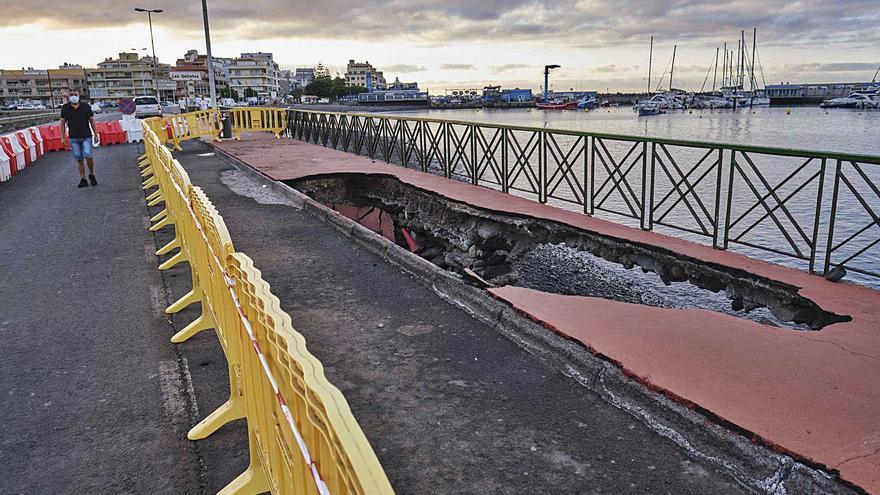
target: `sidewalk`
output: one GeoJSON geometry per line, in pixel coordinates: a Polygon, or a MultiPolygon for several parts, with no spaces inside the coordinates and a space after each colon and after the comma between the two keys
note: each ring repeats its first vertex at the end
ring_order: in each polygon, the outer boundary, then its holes
{"type": "Polygon", "coordinates": [[[0,333],[0,415],[3,419],[3,431],[0,435],[0,493],[30,493],[203,494],[200,460],[194,444],[184,438],[191,419],[176,352],[168,340],[172,330],[161,313],[165,305],[151,235],[144,229],[146,211],[135,160],[138,154],[135,144],[101,147],[96,150],[97,187],[77,189],[76,166],[69,153],[49,153],[0,189],[0,333]]]}
{"type": "MultiPolygon", "coordinates": [[[[197,143],[189,143],[175,155],[186,168],[194,184],[203,188],[223,216],[237,250],[250,255],[313,352],[323,362],[328,379],[341,389],[398,493],[512,493],[676,493],[750,493],[731,478],[693,460],[678,446],[515,345],[512,341],[445,301],[417,280],[365,249],[309,213],[295,208],[218,156],[200,156],[209,150],[197,143]]],[[[216,338],[205,331],[196,338],[216,338]]],[[[199,444],[211,445],[212,437],[199,444]]]]}

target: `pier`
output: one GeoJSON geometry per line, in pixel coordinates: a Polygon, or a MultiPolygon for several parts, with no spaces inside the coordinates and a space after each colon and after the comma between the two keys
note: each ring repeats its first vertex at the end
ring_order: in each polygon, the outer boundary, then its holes
{"type": "Polygon", "coordinates": [[[320,493],[324,482],[330,493],[875,493],[880,491],[880,459],[875,410],[880,406],[880,298],[875,260],[878,156],[657,139],[432,119],[288,109],[239,109],[230,117],[236,139],[220,140],[220,114],[207,111],[144,121],[145,142],[103,146],[96,150],[98,187],[75,190],[69,155],[50,152],[0,187],[0,252],[7,272],[30,274],[0,279],[6,297],[2,303],[4,412],[18,436],[3,438],[3,478],[20,490],[155,493],[320,493]],[[669,285],[697,301],[673,307],[636,300],[631,292],[664,292],[669,285]]]}

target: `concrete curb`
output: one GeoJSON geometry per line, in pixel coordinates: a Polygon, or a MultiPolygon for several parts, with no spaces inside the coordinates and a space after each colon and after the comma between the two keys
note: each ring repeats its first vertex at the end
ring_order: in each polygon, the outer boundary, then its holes
{"type": "Polygon", "coordinates": [[[465,283],[461,278],[442,269],[283,183],[272,179],[218,148],[211,146],[219,156],[226,158],[239,170],[284,196],[318,219],[329,224],[361,246],[418,279],[446,301],[458,307],[511,340],[526,351],[540,358],[562,373],[599,395],[603,400],[625,411],[660,435],[669,439],[698,461],[727,474],[742,486],[756,493],[784,494],[797,493],[846,495],[865,492],[841,484],[835,476],[759,445],[738,431],[735,425],[721,424],[711,415],[694,408],[689,408],[629,376],[612,361],[555,332],[553,328],[528,318],[507,303],[496,299],[489,293],[465,283]]]}

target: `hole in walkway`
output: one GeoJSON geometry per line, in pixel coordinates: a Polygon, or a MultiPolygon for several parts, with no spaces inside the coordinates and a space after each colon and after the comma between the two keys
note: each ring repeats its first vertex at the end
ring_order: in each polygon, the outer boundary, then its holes
{"type": "Polygon", "coordinates": [[[668,308],[701,308],[770,325],[803,330],[817,330],[835,322],[849,321],[850,317],[825,311],[812,301],[799,295],[794,287],[721,266],[711,266],[660,249],[605,237],[554,222],[480,210],[407,185],[392,177],[341,174],[332,176],[291,181],[290,185],[446,270],[454,271],[474,284],[513,285],[559,294],[600,297],[625,302],[668,308]]]}

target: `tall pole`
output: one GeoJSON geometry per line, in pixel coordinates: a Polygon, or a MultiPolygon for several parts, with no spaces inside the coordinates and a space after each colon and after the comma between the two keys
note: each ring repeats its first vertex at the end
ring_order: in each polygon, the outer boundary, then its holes
{"type": "Polygon", "coordinates": [[[725,41],[724,46],[724,59],[722,67],[722,80],[721,85],[722,89],[725,87],[727,78],[727,65],[728,55],[727,44],[725,41]]]}
{"type": "Polygon", "coordinates": [[[651,36],[649,52],[649,68],[648,75],[647,90],[646,99],[650,99],[651,95],[651,77],[652,65],[653,43],[653,36],[651,36]]]}
{"type": "Polygon", "coordinates": [[[545,104],[548,100],[549,94],[549,67],[545,65],[544,76],[544,100],[545,104]]]}
{"type": "Polygon", "coordinates": [[[716,87],[717,73],[718,63],[719,53],[719,49],[720,48],[716,47],[715,64],[714,69],[713,82],[712,93],[714,94],[716,87]]]}
{"type": "Polygon", "coordinates": [[[757,85],[755,79],[755,72],[754,74],[756,59],[756,26],[753,29],[753,39],[752,54],[750,76],[750,89],[751,97],[750,102],[753,106],[754,100],[754,95],[757,85]]]}
{"type": "Polygon", "coordinates": [[[671,66],[670,72],[669,83],[669,90],[672,91],[673,76],[674,70],[675,59],[676,53],[677,45],[674,45],[674,47],[671,66]]]}
{"type": "Polygon", "coordinates": [[[210,97],[210,108],[217,108],[216,103],[217,102],[216,95],[215,78],[214,74],[213,61],[210,37],[209,24],[207,6],[207,0],[202,0],[203,19],[207,53],[208,63],[208,73],[210,97]]]}
{"type": "Polygon", "coordinates": [[[53,93],[51,75],[51,69],[47,69],[47,76],[49,87],[49,108],[52,109],[54,108],[53,93]]]}
{"type": "Polygon", "coordinates": [[[159,94],[158,81],[156,75],[156,70],[157,62],[155,50],[153,31],[151,17],[152,12],[148,10],[148,20],[150,32],[152,52],[152,70],[151,72],[154,84],[154,88],[156,92],[157,101],[161,101],[161,98],[159,94]]]}

